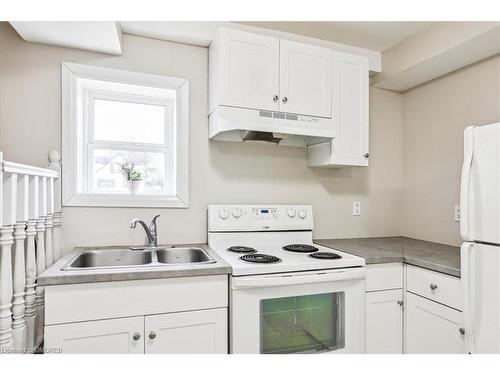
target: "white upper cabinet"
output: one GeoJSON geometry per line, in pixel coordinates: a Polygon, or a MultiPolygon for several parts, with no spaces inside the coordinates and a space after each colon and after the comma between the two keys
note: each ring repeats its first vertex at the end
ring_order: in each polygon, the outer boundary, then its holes
{"type": "Polygon", "coordinates": [[[279,39],[252,33],[243,32],[236,30],[220,28],[217,39],[210,48],[210,66],[211,72],[210,76],[211,98],[210,112],[218,105],[222,105],[257,109],[278,110],[279,106],[279,39]]]}
{"type": "Polygon", "coordinates": [[[331,100],[332,90],[332,51],[325,48],[294,42],[258,34],[239,31],[234,29],[220,28],[215,41],[211,44],[209,57],[210,113],[219,105],[254,109],[278,111],[310,116],[332,118],[332,104],[331,100]]]}
{"type": "Polygon", "coordinates": [[[332,94],[332,51],[325,48],[284,40],[280,40],[280,111],[329,118],[332,116],[332,104],[331,100],[332,94]]]}
{"type": "Polygon", "coordinates": [[[334,52],[332,65],[333,75],[332,106],[332,115],[335,137],[332,141],[308,147],[309,165],[321,167],[364,166],[368,166],[369,148],[369,116],[368,112],[369,94],[369,76],[368,59],[365,57],[343,53],[334,52]]]}

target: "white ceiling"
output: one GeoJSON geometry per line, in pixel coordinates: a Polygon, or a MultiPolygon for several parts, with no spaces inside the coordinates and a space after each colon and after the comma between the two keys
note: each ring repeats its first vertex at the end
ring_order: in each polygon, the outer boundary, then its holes
{"type": "Polygon", "coordinates": [[[423,30],[432,24],[432,22],[422,21],[312,21],[253,21],[249,22],[237,22],[239,23],[251,26],[273,29],[330,41],[378,51],[383,51],[406,38],[423,30]]]}

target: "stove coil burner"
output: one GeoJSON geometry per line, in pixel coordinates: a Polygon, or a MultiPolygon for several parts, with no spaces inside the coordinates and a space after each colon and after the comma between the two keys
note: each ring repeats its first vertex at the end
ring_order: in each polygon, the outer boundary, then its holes
{"type": "Polygon", "coordinates": [[[227,251],[237,253],[247,253],[245,254],[256,253],[257,251],[257,250],[253,248],[244,246],[232,246],[227,249],[227,251]]]}
{"type": "Polygon", "coordinates": [[[317,259],[325,259],[330,260],[335,259],[339,259],[343,258],[339,255],[335,253],[327,252],[315,252],[317,253],[310,254],[309,257],[317,259]]]}
{"type": "Polygon", "coordinates": [[[289,245],[283,246],[282,249],[287,251],[301,253],[310,253],[317,252],[318,248],[315,247],[310,245],[302,244],[291,244],[289,245]]]}
{"type": "Polygon", "coordinates": [[[282,260],[281,259],[275,256],[264,254],[248,254],[240,257],[241,260],[252,263],[274,263],[279,262],[282,260]]]}

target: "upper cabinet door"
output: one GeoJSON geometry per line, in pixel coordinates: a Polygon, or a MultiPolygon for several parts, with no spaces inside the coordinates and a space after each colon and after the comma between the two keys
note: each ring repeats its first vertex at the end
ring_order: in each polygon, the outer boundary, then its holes
{"type": "Polygon", "coordinates": [[[292,113],[330,118],[332,115],[332,103],[331,99],[332,91],[332,52],[328,49],[294,42],[280,39],[280,111],[292,113]]]}
{"type": "Polygon", "coordinates": [[[333,78],[334,83],[333,96],[333,119],[336,138],[332,141],[333,147],[333,152],[338,159],[340,164],[363,166],[368,166],[369,146],[369,127],[368,108],[369,84],[368,61],[366,57],[342,53],[334,53],[333,78]]]}
{"type": "Polygon", "coordinates": [[[219,38],[219,54],[220,60],[217,68],[219,73],[220,83],[219,89],[220,99],[216,101],[223,105],[257,109],[278,110],[279,88],[279,39],[262,35],[221,28],[219,38]]]}
{"type": "Polygon", "coordinates": [[[331,142],[309,146],[308,151],[309,165],[321,167],[368,166],[369,148],[369,80],[368,60],[366,57],[336,52],[332,52],[333,89],[332,94],[332,119],[335,137],[331,142]]]}

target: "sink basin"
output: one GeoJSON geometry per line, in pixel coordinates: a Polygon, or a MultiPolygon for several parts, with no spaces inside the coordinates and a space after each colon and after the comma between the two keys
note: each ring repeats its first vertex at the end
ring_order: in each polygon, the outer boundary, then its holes
{"type": "Polygon", "coordinates": [[[168,267],[173,265],[186,264],[191,264],[195,265],[211,263],[217,263],[202,248],[190,247],[174,247],[170,248],[162,247],[157,248],[134,248],[135,250],[128,248],[97,248],[85,250],[74,257],[61,269],[65,271],[97,269],[136,268],[161,267],[168,267]]]}
{"type": "Polygon", "coordinates": [[[114,250],[97,250],[85,251],[70,263],[69,267],[74,268],[93,268],[126,267],[142,265],[151,263],[153,259],[152,252],[145,252],[133,251],[126,249],[120,249],[114,250]]]}
{"type": "Polygon", "coordinates": [[[199,248],[171,248],[169,249],[163,249],[157,250],[157,254],[158,262],[163,264],[196,263],[214,263],[215,261],[211,258],[208,255],[205,251],[199,248]]]}

